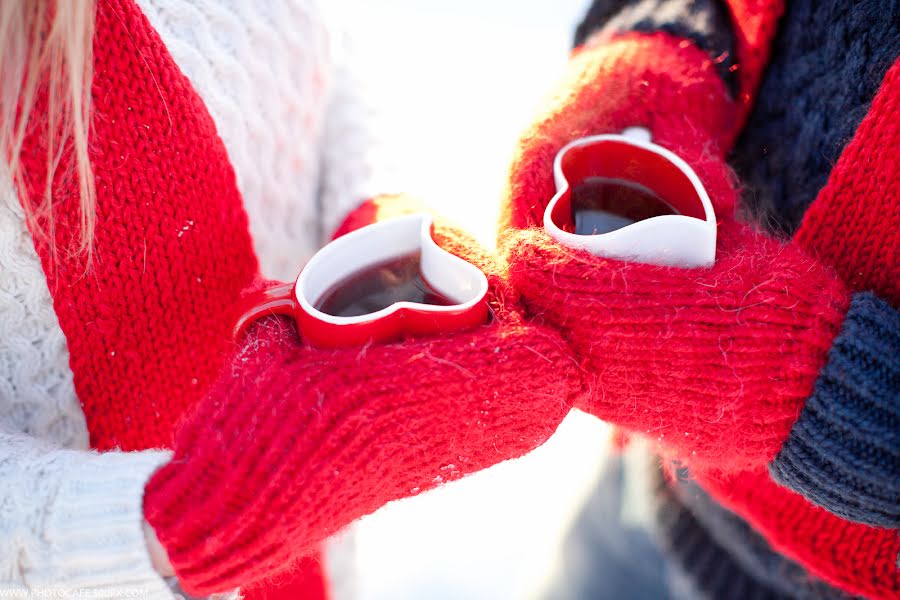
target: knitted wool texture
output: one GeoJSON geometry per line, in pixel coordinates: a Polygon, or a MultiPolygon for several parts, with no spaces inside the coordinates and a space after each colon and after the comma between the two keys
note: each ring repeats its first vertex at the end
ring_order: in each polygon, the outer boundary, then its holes
{"type": "Polygon", "coordinates": [[[900,196],[900,157],[894,149],[900,144],[900,123],[896,117],[900,109],[900,60],[896,60],[887,72],[867,114],[831,172],[828,181],[806,213],[795,236],[796,241],[824,263],[834,268],[852,289],[873,291],[896,307],[900,306],[900,211],[896,205],[900,196]]]}
{"type": "MultiPolygon", "coordinates": [[[[226,364],[228,324],[222,314],[258,274],[246,216],[226,151],[200,98],[177,68],[154,30],[131,1],[119,0],[98,4],[95,43],[93,125],[90,156],[97,183],[97,226],[89,271],[83,257],[68,257],[80,230],[79,190],[66,168],[60,168],[54,191],[56,201],[54,238],[56,257],[46,236],[33,232],[61,328],[66,336],[76,391],[84,409],[93,448],[133,450],[171,446],[174,425],[187,407],[201,398],[226,364]]],[[[23,162],[31,197],[41,197],[46,171],[46,123],[35,122],[23,146],[23,162]]],[[[33,114],[47,114],[41,97],[33,114]]]]}
{"type": "MultiPolygon", "coordinates": [[[[575,50],[561,83],[541,111],[535,122],[522,136],[513,159],[500,218],[500,230],[541,226],[544,208],[555,193],[552,166],[556,153],[567,142],[580,137],[603,133],[619,133],[627,127],[642,126],[653,132],[655,144],[687,152],[696,159],[692,166],[697,169],[697,159],[712,160],[720,156],[735,118],[736,108],[730,100],[710,58],[689,42],[664,33],[648,34],[630,33],[575,50]]],[[[726,172],[713,169],[707,175],[706,186],[713,185],[714,191],[727,190],[726,172]]],[[[715,198],[718,213],[729,214],[735,196],[730,193],[719,193],[715,198]]]]}
{"type": "MultiPolygon", "coordinates": [[[[98,3],[94,45],[93,114],[90,154],[97,190],[97,225],[90,268],[81,256],[69,254],[80,228],[78,190],[70,171],[71,155],[64,154],[54,187],[55,225],[52,239],[32,231],[62,331],[66,337],[75,387],[87,422],[92,448],[134,450],[172,446],[174,425],[187,409],[204,396],[227,363],[229,325],[223,315],[257,274],[257,264],[248,230],[247,219],[226,150],[204,105],[138,7],[130,0],[98,3]]],[[[30,197],[41,197],[46,171],[46,123],[32,122],[23,147],[23,162],[30,197]]],[[[322,575],[309,569],[303,586],[310,598],[324,596],[322,575]]],[[[45,114],[46,96],[39,96],[33,115],[45,114]]]]}
{"type": "Polygon", "coordinates": [[[174,461],[157,472],[146,488],[145,509],[185,588],[199,594],[227,588],[237,582],[262,576],[294,556],[303,554],[353,520],[371,512],[391,500],[415,494],[506,459],[520,456],[546,441],[568,411],[579,388],[577,368],[561,338],[552,331],[524,322],[514,295],[489,257],[476,249],[473,240],[443,226],[434,235],[440,245],[478,266],[489,275],[492,323],[448,336],[333,350],[316,349],[300,342],[291,326],[277,319],[262,323],[249,333],[250,341],[177,434],[174,461]]]}
{"type": "Polygon", "coordinates": [[[583,19],[577,26],[574,38],[574,47],[582,45],[591,37],[630,32],[652,33],[660,31],[689,40],[698,48],[714,57],[717,71],[731,93],[737,93],[738,81],[733,37],[731,33],[731,16],[726,3],[713,0],[599,0],[593,0],[583,19]]]}
{"type": "Polygon", "coordinates": [[[762,225],[787,236],[795,233],[866,114],[888,70],[900,54],[900,38],[897,27],[897,5],[895,0],[859,0],[852,2],[837,0],[795,0],[788,4],[779,25],[778,35],[772,42],[772,59],[759,88],[752,112],[733,149],[729,162],[739,175],[744,189],[741,200],[762,225]]]}
{"type": "Polygon", "coordinates": [[[707,55],[662,33],[649,36],[629,36],[582,52],[571,61],[575,77],[566,81],[561,99],[525,135],[511,173],[507,201],[509,222],[537,226],[547,201],[553,196],[552,160],[559,148],[574,137],[618,130],[630,125],[647,125],[657,142],[681,155],[699,174],[721,218],[716,264],[710,269],[681,269],[610,260],[563,248],[539,228],[513,230],[501,241],[509,256],[511,282],[521,290],[531,313],[562,329],[591,374],[589,400],[584,409],[604,419],[659,440],[691,465],[735,471],[771,461],[798,416],[839,327],[850,298],[837,279],[794,247],[759,235],[731,218],[735,196],[726,167],[708,133],[725,124],[734,110],[707,55]],[[693,122],[683,116],[704,102],[712,104],[693,122]],[[653,112],[654,105],[668,108],[653,112]]]}
{"type": "Polygon", "coordinates": [[[337,23],[332,22],[328,3],[317,0],[268,0],[259,3],[242,0],[136,0],[141,9],[204,102],[218,128],[233,165],[250,222],[250,231],[263,276],[289,280],[326,240],[348,212],[369,195],[391,189],[382,176],[385,172],[372,125],[374,120],[364,79],[357,77],[353,56],[337,23]]]}
{"type": "Polygon", "coordinates": [[[647,490],[655,516],[652,527],[665,548],[667,554],[702,592],[699,597],[735,600],[789,599],[800,600],[849,600],[852,596],[809,575],[799,564],[773,551],[767,542],[742,519],[720,505],[692,481],[677,477],[677,481],[664,476],[655,457],[647,455],[648,485],[654,489],[647,490]]]}
{"type": "Polygon", "coordinates": [[[527,230],[509,240],[510,279],[521,291],[532,313],[563,331],[590,374],[591,394],[580,408],[610,422],[655,439],[677,457],[696,468],[710,468],[736,471],[767,464],[776,455],[808,397],[846,310],[847,294],[838,279],[791,246],[780,244],[732,221],[721,224],[715,268],[691,270],[609,260],[563,249],[541,230],[527,230]]]}
{"type": "Polygon", "coordinates": [[[698,474],[695,479],[718,503],[741,516],[768,541],[772,548],[803,565],[809,572],[836,587],[855,595],[887,600],[896,598],[900,592],[900,570],[896,564],[900,552],[900,538],[896,530],[873,527],[845,520],[811,503],[803,496],[773,482],[766,469],[762,468],[743,473],[725,476],[698,474]]]}
{"type": "Polygon", "coordinates": [[[843,518],[886,528],[900,529],[900,401],[900,357],[896,351],[900,346],[900,312],[870,293],[855,294],[841,332],[817,381],[815,391],[807,401],[803,412],[769,470],[775,479],[843,518]]]}
{"type": "Polygon", "coordinates": [[[736,101],[736,110],[727,132],[719,132],[729,139],[738,134],[752,106],[754,96],[769,56],[771,43],[777,31],[778,22],[785,8],[783,0],[750,0],[698,1],[686,0],[679,6],[668,0],[647,0],[643,2],[624,2],[613,0],[595,0],[576,32],[575,43],[580,46],[591,38],[602,42],[612,34],[630,31],[652,32],[663,31],[683,39],[684,43],[692,43],[714,57],[717,70],[733,93],[736,101]],[[730,20],[730,28],[722,22],[730,20]]]}
{"type": "MultiPolygon", "coordinates": [[[[609,410],[607,417],[653,436],[670,454],[695,466],[694,477],[715,499],[744,517],[772,546],[830,584],[853,593],[888,598],[900,591],[900,574],[895,563],[900,544],[895,532],[845,521],[771,481],[765,465],[779,449],[810,392],[850,301],[847,288],[795,244],[782,244],[752,232],[731,218],[734,193],[721,156],[728,136],[704,136],[710,123],[732,123],[736,113],[723,93],[703,94],[720,86],[706,57],[662,34],[620,36],[575,54],[561,92],[523,137],[512,167],[501,224],[523,230],[502,230],[500,242],[510,260],[511,280],[522,291],[533,318],[559,326],[590,369],[599,369],[602,377],[592,377],[589,410],[609,410]],[[559,247],[539,230],[545,204],[555,194],[551,161],[560,147],[575,137],[618,130],[631,125],[647,125],[657,142],[683,156],[699,175],[714,202],[720,221],[717,263],[712,269],[685,271],[608,261],[559,247]],[[674,395],[672,380],[687,386],[674,395]],[[702,387],[689,379],[704,374],[702,387]]],[[[878,203],[871,207],[849,189],[822,212],[842,216],[841,208],[864,205],[876,244],[896,244],[891,218],[878,222],[878,203]]],[[[870,146],[864,158],[854,162],[856,170],[881,162],[890,174],[890,159],[877,158],[879,146],[870,146]]],[[[842,230],[818,229],[809,238],[837,241],[842,230]]],[[[868,286],[884,277],[877,268],[862,268],[868,286]]],[[[872,254],[851,252],[843,256],[849,271],[860,268],[851,259],[872,254]]],[[[836,169],[835,181],[848,181],[866,175],[840,176],[836,169]]],[[[866,245],[862,237],[847,245],[866,245]]]]}
{"type": "MultiPolygon", "coordinates": [[[[172,447],[174,424],[192,405],[197,407],[178,439],[175,460],[149,484],[144,509],[171,557],[183,587],[194,594],[232,589],[284,570],[295,558],[311,553],[326,536],[385,503],[529,450],[549,437],[569,407],[566,398],[576,369],[557,334],[521,323],[512,294],[497,288],[499,274],[492,275],[494,324],[451,338],[332,352],[300,348],[289,329],[274,323],[264,327],[240,349],[227,341],[229,307],[257,277],[257,266],[233,171],[207,111],[142,14],[130,1],[99,4],[95,42],[94,127],[91,159],[97,177],[98,223],[90,271],[74,257],[55,262],[50,241],[36,234],[36,244],[70,350],[72,369],[95,449],[172,447]]],[[[77,189],[64,167],[55,183],[54,243],[59,256],[66,256],[80,228],[77,189]]],[[[32,124],[23,157],[32,197],[41,192],[46,154],[44,124],[32,124]]]]}
{"type": "MultiPolygon", "coordinates": [[[[798,242],[843,273],[859,289],[873,289],[895,307],[900,304],[895,278],[885,278],[883,267],[896,274],[896,262],[885,264],[877,257],[881,251],[895,257],[900,237],[896,223],[896,158],[883,149],[900,145],[900,130],[897,126],[894,109],[900,89],[900,61],[895,61],[873,101],[872,106],[829,177],[828,183],[807,213],[796,236],[798,242]],[[851,220],[834,223],[835,215],[853,215],[851,220]],[[881,186],[872,184],[872,180],[884,182],[881,186]]],[[[698,474],[698,481],[717,501],[746,518],[751,525],[765,536],[775,549],[792,557],[827,582],[853,593],[873,598],[895,599],[900,593],[900,538],[895,530],[852,523],[811,504],[806,497],[774,483],[763,468],[751,472],[720,477],[698,474]]],[[[835,442],[819,439],[822,449],[835,442]]]]}

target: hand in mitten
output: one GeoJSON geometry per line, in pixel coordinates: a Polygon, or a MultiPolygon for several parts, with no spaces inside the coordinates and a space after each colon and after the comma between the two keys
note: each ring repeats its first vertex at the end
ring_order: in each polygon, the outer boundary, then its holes
{"type": "MultiPolygon", "coordinates": [[[[506,285],[493,259],[461,232],[438,221],[433,236],[442,247],[483,269],[488,278],[492,322],[476,328],[440,336],[413,338],[394,343],[324,350],[299,340],[292,322],[272,317],[253,326],[228,369],[182,425],[176,437],[174,459],[156,473],[146,488],[145,512],[184,587],[192,593],[205,594],[263,578],[310,551],[347,524],[395,499],[417,494],[444,482],[523,454],[544,443],[564,417],[580,387],[577,368],[560,336],[551,329],[525,322],[514,292],[506,285]]],[[[346,230],[379,216],[377,202],[361,207],[346,230]]]]}
{"type": "Polygon", "coordinates": [[[566,82],[547,110],[524,135],[511,172],[500,242],[510,266],[510,278],[535,321],[556,326],[571,344],[589,375],[590,392],[581,408],[611,422],[650,437],[693,466],[735,470],[766,464],[777,454],[808,397],[849,304],[849,293],[835,276],[792,244],[779,242],[739,222],[734,215],[736,193],[723,156],[735,110],[709,58],[697,48],[666,34],[621,36],[582,50],[573,57],[566,82]],[[619,132],[632,125],[648,128],[656,143],[675,152],[694,169],[712,199],[719,222],[715,264],[707,268],[664,267],[598,257],[561,246],[540,229],[545,206],[554,194],[553,159],[561,147],[573,139],[592,134],[619,132]]]}

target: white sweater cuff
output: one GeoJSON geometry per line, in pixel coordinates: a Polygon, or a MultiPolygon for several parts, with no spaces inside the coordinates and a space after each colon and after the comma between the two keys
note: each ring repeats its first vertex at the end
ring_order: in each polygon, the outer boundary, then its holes
{"type": "Polygon", "coordinates": [[[108,452],[87,457],[81,452],[65,453],[58,459],[72,461],[56,474],[60,479],[57,496],[48,504],[43,529],[52,559],[49,563],[32,565],[28,572],[30,588],[46,588],[70,591],[89,590],[93,597],[138,598],[145,600],[174,600],[175,596],[152,566],[143,531],[143,496],[145,483],[157,469],[169,460],[171,453],[158,451],[139,452],[108,452]]]}

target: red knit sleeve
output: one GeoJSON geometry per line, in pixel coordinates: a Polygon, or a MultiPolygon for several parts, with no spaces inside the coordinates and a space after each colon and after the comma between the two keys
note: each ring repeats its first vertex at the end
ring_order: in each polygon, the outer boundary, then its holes
{"type": "Polygon", "coordinates": [[[738,75],[739,87],[737,97],[741,112],[740,116],[741,126],[747,117],[771,54],[771,46],[777,30],[779,21],[784,11],[785,0],[726,0],[730,11],[737,58],[736,71],[738,75]]]}

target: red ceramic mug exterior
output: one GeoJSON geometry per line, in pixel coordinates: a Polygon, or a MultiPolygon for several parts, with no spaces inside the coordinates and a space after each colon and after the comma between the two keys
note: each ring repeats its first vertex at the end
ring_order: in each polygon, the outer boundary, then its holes
{"type": "Polygon", "coordinates": [[[371,342],[388,342],[408,336],[435,335],[475,327],[488,321],[487,293],[488,285],[485,275],[475,266],[439,247],[431,236],[431,218],[427,215],[409,215],[372,224],[338,238],[320,250],[303,269],[295,283],[273,286],[247,296],[242,300],[233,330],[234,338],[238,339],[254,321],[269,315],[285,315],[295,319],[301,336],[311,344],[320,347],[341,347],[361,345],[371,342]],[[421,252],[420,273],[430,286],[455,303],[442,306],[403,301],[369,314],[351,317],[340,317],[321,312],[314,306],[331,287],[363,269],[414,252],[421,252]]]}

